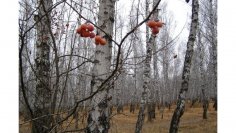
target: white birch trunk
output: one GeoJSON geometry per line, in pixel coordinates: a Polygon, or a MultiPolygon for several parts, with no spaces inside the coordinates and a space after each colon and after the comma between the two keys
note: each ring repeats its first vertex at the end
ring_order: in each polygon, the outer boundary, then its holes
{"type": "Polygon", "coordinates": [[[200,68],[199,66],[200,72],[200,81],[201,85],[200,85],[202,93],[202,97],[203,109],[203,119],[207,119],[207,115],[208,103],[206,92],[205,82],[204,69],[203,67],[204,63],[203,65],[204,57],[204,46],[201,41],[201,34],[199,30],[198,33],[198,44],[200,45],[198,45],[200,53],[200,66],[199,64],[200,68]]]}
{"type": "MultiPolygon", "coordinates": [[[[36,97],[34,105],[34,117],[39,117],[41,116],[50,114],[51,99],[51,95],[50,82],[49,84],[50,78],[50,64],[49,60],[50,50],[50,30],[49,28],[51,24],[51,20],[47,20],[50,19],[50,12],[46,12],[52,4],[52,0],[41,0],[38,2],[39,10],[38,15],[34,17],[36,21],[41,21],[37,24],[37,38],[36,47],[37,45],[36,57],[35,61],[36,65],[36,97]],[[38,20],[46,13],[48,14],[48,18],[44,16],[41,20],[38,20]]],[[[50,125],[52,121],[50,117],[44,117],[33,121],[32,126],[32,133],[46,133],[50,127],[50,125]]]]}
{"type": "MultiPolygon", "coordinates": [[[[92,98],[91,105],[91,110],[88,117],[87,122],[88,123],[86,132],[89,133],[108,133],[109,127],[110,129],[109,118],[109,113],[110,115],[108,104],[107,95],[108,97],[108,93],[105,89],[104,91],[100,91],[92,98]]],[[[109,74],[106,73],[110,72],[111,61],[111,57],[112,41],[102,32],[98,30],[98,34],[102,36],[107,40],[107,44],[103,46],[99,45],[96,45],[95,58],[96,62],[97,61],[94,65],[92,73],[93,77],[92,81],[91,82],[92,92],[95,92],[101,84],[107,77],[109,74]]],[[[113,0],[100,0],[99,3],[100,3],[99,7],[98,20],[98,26],[101,28],[112,37],[113,32],[113,28],[115,7],[115,1],[113,0]]]]}
{"type": "Polygon", "coordinates": [[[178,131],[179,123],[180,119],[184,112],[185,107],[185,103],[186,93],[188,91],[189,81],[190,76],[191,62],[193,54],[193,49],[196,38],[196,34],[198,26],[198,17],[199,7],[198,0],[192,0],[192,17],[190,31],[188,40],[187,44],[187,48],[185,58],[183,70],[182,77],[182,82],[177,103],[177,106],[172,117],[171,123],[170,126],[169,133],[177,133],[178,131]]]}
{"type": "Polygon", "coordinates": [[[212,59],[213,71],[213,86],[215,98],[213,99],[215,100],[214,107],[216,111],[217,109],[217,31],[216,27],[217,25],[216,16],[213,16],[217,14],[213,14],[213,2],[212,0],[208,1],[210,2],[210,16],[211,32],[212,36],[211,37],[211,41],[212,53],[213,51],[212,56],[213,61],[212,59]]]}
{"type": "MultiPolygon", "coordinates": [[[[136,124],[136,126],[135,133],[140,133],[142,132],[142,128],[145,117],[145,116],[144,112],[147,104],[149,107],[149,113],[152,109],[151,110],[150,97],[150,87],[151,63],[153,48],[153,44],[154,46],[156,36],[155,35],[151,35],[149,39],[148,30],[146,27],[146,40],[148,40],[146,46],[146,55],[144,71],[143,78],[144,83],[143,84],[143,90],[141,98],[139,113],[138,118],[136,124]]],[[[153,19],[156,19],[158,14],[158,9],[156,9],[156,10],[153,14],[153,19]]],[[[148,13],[148,8],[149,2],[148,0],[146,2],[146,17],[148,13]]],[[[155,6],[158,2],[159,1],[155,0],[153,4],[155,6]]],[[[149,117],[150,119],[152,118],[150,117],[149,117]]]]}
{"type": "Polygon", "coordinates": [[[150,78],[150,66],[152,55],[152,49],[151,45],[152,45],[155,39],[155,36],[151,35],[151,37],[147,45],[146,52],[145,66],[144,71],[143,77],[144,81],[143,86],[143,90],[141,98],[140,107],[139,113],[136,125],[135,133],[141,133],[142,128],[145,117],[144,111],[149,101],[148,100],[149,97],[148,96],[150,92],[149,88],[150,78]]]}

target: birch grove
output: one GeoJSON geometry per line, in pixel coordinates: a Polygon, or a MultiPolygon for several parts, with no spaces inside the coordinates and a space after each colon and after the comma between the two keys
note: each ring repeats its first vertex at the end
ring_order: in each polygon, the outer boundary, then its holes
{"type": "Polygon", "coordinates": [[[27,133],[63,133],[72,132],[103,133],[130,132],[141,133],[164,132],[176,133],[180,130],[188,133],[188,126],[194,127],[190,132],[202,132],[206,129],[213,132],[217,131],[216,125],[217,111],[217,0],[168,1],[164,0],[69,0],[19,0],[19,87],[19,131],[27,133]],[[179,14],[178,10],[185,10],[187,14],[179,14]],[[180,6],[177,11],[177,2],[180,6]],[[202,128],[201,123],[206,123],[202,128]],[[179,16],[187,17],[185,19],[179,16]]]}

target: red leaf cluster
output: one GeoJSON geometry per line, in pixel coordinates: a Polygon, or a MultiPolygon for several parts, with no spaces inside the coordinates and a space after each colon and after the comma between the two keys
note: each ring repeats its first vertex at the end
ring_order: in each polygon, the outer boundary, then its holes
{"type": "Polygon", "coordinates": [[[82,24],[81,26],[77,28],[76,33],[80,34],[81,37],[86,37],[84,38],[88,37],[93,38],[95,37],[95,33],[93,32],[94,28],[94,26],[90,24],[82,24]]]}
{"type": "Polygon", "coordinates": [[[152,31],[153,36],[154,35],[158,34],[160,29],[163,25],[164,24],[160,21],[158,21],[150,20],[150,22],[149,20],[147,24],[148,26],[149,27],[150,27],[152,31]]]}
{"type": "Polygon", "coordinates": [[[105,45],[107,43],[106,39],[101,37],[102,36],[97,35],[97,37],[93,31],[94,31],[94,26],[91,24],[86,23],[81,25],[77,28],[76,33],[80,34],[81,37],[85,37],[86,39],[86,37],[95,38],[95,44],[97,45],[101,44],[99,45],[105,45]]]}

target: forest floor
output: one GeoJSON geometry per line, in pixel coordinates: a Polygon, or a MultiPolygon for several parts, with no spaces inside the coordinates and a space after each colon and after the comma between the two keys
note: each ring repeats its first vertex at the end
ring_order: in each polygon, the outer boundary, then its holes
{"type": "MultiPolygon", "coordinates": [[[[190,104],[187,104],[186,107],[184,115],[181,118],[179,128],[179,133],[216,133],[217,131],[217,113],[213,108],[213,103],[210,103],[208,110],[208,119],[206,120],[202,119],[202,112],[203,110],[201,104],[197,103],[191,108],[190,109],[190,104]]],[[[136,109],[134,113],[130,113],[129,111],[129,107],[125,105],[124,110],[121,114],[116,114],[115,107],[113,110],[113,115],[114,115],[111,120],[111,127],[109,133],[134,133],[136,123],[139,109],[136,109]]],[[[163,118],[162,120],[160,110],[156,110],[156,118],[152,122],[148,122],[147,119],[147,112],[146,115],[145,120],[143,128],[142,133],[168,133],[169,128],[172,115],[176,106],[174,104],[170,109],[166,108],[164,109],[163,118]]],[[[74,126],[75,121],[71,117],[68,121],[68,122],[64,124],[62,128],[64,131],[67,130],[74,130],[75,128],[75,124],[74,126]]],[[[20,133],[30,133],[30,123],[26,123],[28,124],[21,125],[19,126],[20,130],[20,133]]],[[[79,123],[79,128],[84,128],[86,124],[86,119],[87,118],[83,117],[85,122],[81,125],[81,120],[79,123]]],[[[20,123],[23,123],[22,117],[20,117],[20,123]]],[[[80,115],[80,121],[84,115],[80,115]]]]}

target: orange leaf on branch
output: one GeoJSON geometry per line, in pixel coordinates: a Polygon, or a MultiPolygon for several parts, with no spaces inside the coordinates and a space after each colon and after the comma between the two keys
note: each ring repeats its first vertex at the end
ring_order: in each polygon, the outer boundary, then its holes
{"type": "Polygon", "coordinates": [[[90,33],[90,38],[94,38],[95,37],[95,33],[91,32],[90,33]]]}
{"type": "Polygon", "coordinates": [[[100,43],[101,45],[105,45],[107,43],[106,40],[107,39],[102,38],[100,43]]]}
{"type": "Polygon", "coordinates": [[[158,27],[154,27],[153,29],[152,27],[152,34],[155,35],[159,33],[159,28],[158,27]]]}
{"type": "Polygon", "coordinates": [[[102,37],[98,35],[96,36],[95,37],[95,42],[96,42],[100,43],[102,39],[102,37]]]}
{"type": "Polygon", "coordinates": [[[147,24],[150,28],[152,28],[156,26],[156,22],[152,20],[149,20],[147,24]]]}
{"type": "Polygon", "coordinates": [[[88,31],[82,31],[81,36],[82,37],[90,37],[90,32],[88,31]]]}
{"type": "Polygon", "coordinates": [[[164,24],[160,21],[156,22],[156,24],[157,27],[162,27],[163,25],[164,24]]]}
{"type": "Polygon", "coordinates": [[[80,27],[82,31],[86,31],[87,27],[87,25],[86,24],[82,24],[80,27]]]}
{"type": "Polygon", "coordinates": [[[93,31],[94,30],[94,26],[90,24],[87,24],[87,27],[88,31],[93,31]]]}

